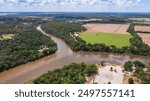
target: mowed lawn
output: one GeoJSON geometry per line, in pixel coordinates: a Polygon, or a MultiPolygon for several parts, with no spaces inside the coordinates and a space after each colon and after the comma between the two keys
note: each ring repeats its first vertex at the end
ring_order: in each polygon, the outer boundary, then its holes
{"type": "Polygon", "coordinates": [[[133,37],[130,35],[123,34],[119,34],[105,33],[97,32],[99,33],[84,32],[80,34],[80,37],[88,43],[94,44],[97,43],[103,43],[109,46],[113,45],[119,48],[120,48],[124,46],[130,46],[130,44],[129,39],[133,37]]]}

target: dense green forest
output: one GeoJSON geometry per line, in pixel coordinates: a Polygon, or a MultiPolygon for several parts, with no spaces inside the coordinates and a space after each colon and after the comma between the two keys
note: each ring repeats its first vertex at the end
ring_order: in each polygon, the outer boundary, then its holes
{"type": "MultiPolygon", "coordinates": [[[[134,76],[139,77],[137,78],[141,79],[142,83],[145,84],[150,84],[150,65],[146,65],[143,63],[139,61],[132,61],[134,62],[129,61],[124,64],[125,71],[133,72],[134,74],[134,76]],[[147,70],[145,73],[144,69],[147,68],[147,70]],[[135,67],[135,70],[132,68],[135,67]]],[[[128,80],[131,81],[133,80],[128,80]]]]}
{"type": "Polygon", "coordinates": [[[50,33],[58,37],[63,39],[74,51],[87,51],[104,52],[121,53],[119,54],[126,53],[130,54],[139,55],[150,56],[150,47],[144,43],[140,37],[135,33],[134,29],[134,25],[132,23],[130,26],[128,30],[128,32],[132,34],[133,38],[130,39],[131,46],[127,46],[120,48],[116,48],[118,47],[111,45],[113,46],[108,46],[102,43],[103,44],[95,44],[93,45],[89,43],[87,43],[79,37],[75,37],[77,38],[75,39],[72,37],[71,37],[70,33],[79,32],[86,30],[86,29],[81,26],[81,25],[73,23],[57,21],[51,21],[53,22],[46,23],[42,25],[42,29],[48,33],[50,33]]]}
{"type": "Polygon", "coordinates": [[[61,22],[57,21],[51,21],[53,22],[46,23],[42,25],[42,29],[48,33],[54,34],[53,35],[58,37],[62,39],[75,51],[81,50],[80,49],[80,47],[85,44],[85,42],[79,38],[75,40],[74,38],[69,35],[75,32],[79,32],[87,30],[86,29],[80,25],[78,24],[66,22],[59,21],[61,22]]]}
{"type": "Polygon", "coordinates": [[[47,55],[55,53],[57,49],[57,46],[55,42],[50,38],[44,35],[40,32],[36,30],[37,23],[29,22],[21,22],[9,21],[11,22],[6,22],[0,23],[0,39],[1,37],[0,44],[0,72],[8,70],[19,65],[24,64],[28,62],[33,61],[47,55]],[[4,34],[6,36],[10,34],[14,36],[10,39],[6,39],[8,38],[3,39],[4,34]]]}
{"type": "Polygon", "coordinates": [[[58,69],[53,71],[49,71],[49,72],[41,76],[34,80],[33,81],[34,84],[84,84],[86,81],[85,76],[90,76],[97,73],[98,72],[97,69],[96,65],[87,65],[84,63],[78,64],[72,63],[74,64],[67,65],[62,68],[63,69],[58,69]]]}

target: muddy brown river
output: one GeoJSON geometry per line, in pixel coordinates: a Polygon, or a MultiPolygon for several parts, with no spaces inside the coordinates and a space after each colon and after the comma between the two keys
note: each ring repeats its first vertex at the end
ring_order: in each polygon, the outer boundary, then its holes
{"type": "Polygon", "coordinates": [[[84,62],[88,64],[93,64],[98,63],[101,61],[105,61],[109,63],[118,64],[122,64],[125,62],[130,60],[131,61],[138,60],[143,62],[147,64],[150,63],[150,57],[139,56],[129,55],[120,55],[107,53],[97,52],[73,52],[68,45],[66,45],[64,41],[59,38],[56,37],[46,33],[42,30],[40,26],[39,27],[38,25],[37,30],[41,31],[44,35],[51,37],[57,44],[58,50],[56,54],[49,56],[43,58],[36,61],[25,64],[17,67],[8,71],[0,73],[0,83],[3,84],[22,84],[35,78],[51,70],[61,68],[65,65],[72,63],[79,63],[84,62]]]}

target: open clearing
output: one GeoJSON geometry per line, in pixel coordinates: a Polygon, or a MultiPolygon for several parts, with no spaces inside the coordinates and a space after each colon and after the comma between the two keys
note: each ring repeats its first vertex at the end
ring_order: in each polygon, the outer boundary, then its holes
{"type": "Polygon", "coordinates": [[[110,82],[112,84],[122,84],[123,82],[124,75],[123,70],[121,67],[122,66],[105,66],[101,68],[99,68],[98,73],[99,74],[95,76],[95,78],[91,83],[106,84],[110,82]],[[112,71],[111,69],[112,67],[112,71]]]}
{"type": "Polygon", "coordinates": [[[109,46],[113,45],[120,48],[124,46],[130,46],[130,44],[129,40],[132,36],[131,35],[121,34],[116,34],[106,33],[102,33],[98,32],[100,33],[96,33],[92,32],[94,33],[90,32],[84,32],[79,36],[88,43],[94,44],[97,43],[103,43],[109,46]]]}
{"type": "Polygon", "coordinates": [[[7,40],[14,39],[12,38],[16,35],[14,34],[4,34],[0,36],[0,40],[7,40]]]}
{"type": "Polygon", "coordinates": [[[149,45],[150,47],[150,33],[148,34],[142,33],[138,33],[138,35],[142,38],[143,42],[149,45]]]}
{"type": "Polygon", "coordinates": [[[87,32],[103,32],[107,33],[120,34],[131,34],[127,32],[127,30],[129,26],[129,24],[97,24],[93,23],[91,24],[87,24],[83,25],[87,30],[87,32]]]}

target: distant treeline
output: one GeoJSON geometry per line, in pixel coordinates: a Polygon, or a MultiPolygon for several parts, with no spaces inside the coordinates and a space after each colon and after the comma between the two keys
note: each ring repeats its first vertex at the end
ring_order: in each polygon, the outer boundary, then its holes
{"type": "Polygon", "coordinates": [[[86,65],[85,63],[77,64],[74,63],[66,66],[65,66],[61,69],[57,69],[53,71],[49,71],[49,72],[41,76],[34,80],[33,81],[32,83],[37,84],[85,84],[83,83],[87,82],[85,77],[88,76],[90,76],[97,73],[98,71],[96,65],[86,65]]]}
{"type": "Polygon", "coordinates": [[[102,20],[88,21],[82,21],[78,22],[81,24],[92,23],[98,23],[111,24],[109,23],[114,24],[125,24],[131,22],[126,19],[127,18],[121,17],[99,17],[101,18],[98,18],[102,20]]]}
{"type": "Polygon", "coordinates": [[[17,23],[21,23],[19,22],[24,23],[32,23],[36,24],[41,23],[46,21],[41,20],[40,18],[36,17],[32,16],[34,17],[30,16],[16,16],[18,15],[14,16],[16,15],[12,16],[14,15],[10,16],[9,15],[7,16],[0,16],[0,22],[11,23],[9,24],[17,23]]]}
{"type": "Polygon", "coordinates": [[[53,34],[53,35],[63,39],[74,51],[87,51],[104,52],[109,52],[122,54],[125,53],[131,54],[138,55],[150,56],[150,47],[144,43],[140,37],[135,33],[134,29],[134,25],[132,23],[128,29],[128,32],[134,37],[130,39],[131,46],[127,46],[120,48],[118,48],[115,46],[114,45],[108,46],[102,43],[103,44],[97,43],[99,44],[93,44],[95,45],[88,43],[88,44],[83,40],[79,37],[75,37],[77,38],[75,39],[69,35],[71,34],[69,33],[73,34],[75,32],[79,32],[87,30],[82,26],[78,24],[74,23],[65,22],[59,21],[51,21],[53,22],[46,23],[42,25],[42,29],[48,33],[53,34]]]}
{"type": "Polygon", "coordinates": [[[13,39],[8,39],[0,40],[0,72],[8,70],[22,64],[36,60],[44,56],[55,53],[57,49],[57,46],[55,42],[50,38],[44,35],[40,32],[36,30],[37,23],[25,22],[17,22],[15,23],[14,21],[9,23],[3,21],[3,23],[0,23],[0,36],[9,34],[13,34],[15,36],[11,38],[13,39]]]}

